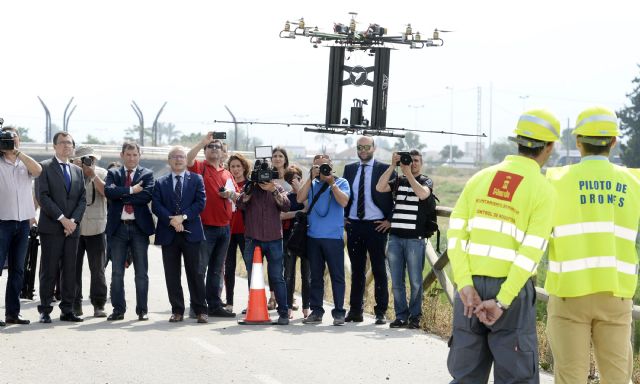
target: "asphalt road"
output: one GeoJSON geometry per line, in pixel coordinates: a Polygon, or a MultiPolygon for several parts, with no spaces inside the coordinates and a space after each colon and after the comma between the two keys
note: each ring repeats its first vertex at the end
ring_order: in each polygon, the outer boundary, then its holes
{"type": "MultiPolygon", "coordinates": [[[[445,341],[417,330],[397,329],[374,325],[372,316],[366,317],[364,322],[337,327],[331,325],[330,307],[326,307],[325,322],[319,325],[305,325],[301,323],[301,311],[294,312],[294,319],[289,326],[238,325],[236,319],[210,318],[209,324],[196,324],[194,319],[186,319],[181,323],[169,323],[170,309],[164,280],[160,249],[151,245],[149,253],[150,290],[149,295],[149,321],[139,322],[135,313],[135,293],[132,270],[128,269],[125,278],[128,310],[123,321],[111,322],[89,316],[94,311],[88,299],[88,268],[85,261],[84,306],[84,323],[59,322],[59,308],[52,312],[53,324],[38,324],[37,302],[22,300],[22,314],[33,323],[27,326],[11,325],[0,328],[0,383],[194,383],[198,382],[275,384],[282,383],[447,383],[450,379],[446,367],[447,347],[445,341]]],[[[247,300],[246,281],[238,277],[235,295],[236,311],[242,310],[247,300]]],[[[0,279],[0,315],[4,312],[5,271],[0,279]]],[[[188,303],[187,283],[183,273],[183,289],[188,303]]],[[[548,376],[544,376],[542,382],[553,382],[548,376]]],[[[277,312],[271,311],[272,318],[277,320],[277,312]]],[[[111,274],[107,267],[107,282],[111,274]]],[[[112,307],[107,304],[107,313],[112,307]]]]}

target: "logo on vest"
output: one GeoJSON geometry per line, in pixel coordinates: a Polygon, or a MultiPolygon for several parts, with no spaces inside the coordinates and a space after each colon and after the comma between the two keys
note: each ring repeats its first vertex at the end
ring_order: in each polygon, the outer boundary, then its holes
{"type": "Polygon", "coordinates": [[[514,195],[523,178],[523,176],[502,171],[498,171],[494,177],[488,192],[487,196],[506,201],[512,201],[514,195]]]}

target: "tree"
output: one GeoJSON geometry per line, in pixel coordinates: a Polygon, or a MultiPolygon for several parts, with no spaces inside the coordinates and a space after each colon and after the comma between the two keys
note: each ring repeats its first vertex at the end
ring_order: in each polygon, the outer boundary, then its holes
{"type": "MultiPolygon", "coordinates": [[[[127,128],[125,131],[125,135],[124,140],[138,142],[139,140],[139,126],[134,126],[127,128]]],[[[151,128],[145,128],[144,131],[144,139],[145,143],[151,143],[152,137],[152,135],[151,128]]]]}
{"type": "Polygon", "coordinates": [[[577,150],[576,143],[576,137],[570,133],[574,130],[571,128],[567,128],[563,130],[562,129],[561,141],[562,147],[566,150],[568,146],[569,151],[570,150],[577,150]]]}
{"type": "Polygon", "coordinates": [[[407,132],[404,138],[399,138],[395,144],[393,149],[397,151],[404,150],[410,150],[414,149],[421,150],[427,147],[427,145],[420,142],[420,137],[417,133],[407,132]]]}
{"type": "Polygon", "coordinates": [[[383,138],[377,138],[375,139],[376,147],[391,151],[393,148],[392,146],[387,139],[383,138]]]}
{"type": "Polygon", "coordinates": [[[178,144],[178,139],[182,133],[176,129],[175,124],[171,123],[158,122],[157,126],[159,142],[161,144],[178,144]]]}
{"type": "Polygon", "coordinates": [[[226,141],[228,144],[230,150],[245,151],[253,151],[253,148],[256,146],[262,145],[263,141],[258,137],[247,137],[248,128],[244,128],[239,127],[238,131],[238,137],[237,144],[238,148],[233,148],[236,142],[235,138],[235,134],[236,130],[232,128],[227,133],[227,137],[226,141]]]}
{"type": "Polygon", "coordinates": [[[17,132],[21,142],[34,142],[34,141],[28,134],[29,130],[28,128],[20,127],[16,127],[17,132]]]}
{"type": "Polygon", "coordinates": [[[505,141],[494,142],[489,149],[490,154],[494,162],[499,162],[503,160],[507,155],[512,155],[517,153],[517,148],[516,144],[509,142],[505,140],[505,141]]]}
{"type": "Polygon", "coordinates": [[[84,144],[90,144],[105,145],[106,143],[107,142],[102,141],[95,136],[88,134],[84,142],[84,144]]]}
{"type": "Polygon", "coordinates": [[[630,99],[631,105],[616,112],[621,120],[621,126],[622,136],[628,138],[627,142],[620,145],[621,149],[621,158],[624,164],[629,167],[636,168],[640,167],[640,76],[632,79],[633,88],[632,92],[626,95],[630,99]]]}
{"type": "MultiPolygon", "coordinates": [[[[464,152],[459,149],[455,144],[452,148],[452,155],[453,159],[458,159],[464,156],[464,152]]],[[[447,145],[440,151],[439,155],[440,154],[442,160],[448,160],[450,154],[449,145],[447,145]]]]}

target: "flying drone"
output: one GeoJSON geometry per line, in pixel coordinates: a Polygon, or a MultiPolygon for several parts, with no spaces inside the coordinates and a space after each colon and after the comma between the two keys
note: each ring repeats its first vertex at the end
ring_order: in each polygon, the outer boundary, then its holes
{"type": "Polygon", "coordinates": [[[370,23],[366,30],[357,31],[356,13],[350,12],[351,18],[348,24],[335,23],[332,32],[320,31],[318,27],[308,27],[303,17],[296,22],[287,21],[283,29],[279,34],[279,38],[292,39],[299,37],[308,38],[313,47],[325,46],[330,48],[329,77],[325,123],[240,122],[215,120],[214,123],[232,123],[303,126],[305,131],[311,132],[343,135],[358,134],[404,138],[403,132],[418,132],[480,137],[486,137],[483,135],[455,132],[386,127],[389,74],[390,50],[402,46],[407,46],[411,49],[420,49],[428,47],[442,47],[444,43],[439,34],[449,31],[435,29],[431,38],[423,38],[419,31],[414,33],[410,23],[400,35],[389,35],[387,29],[375,23],[370,23]],[[372,88],[371,117],[366,119],[363,112],[365,105],[369,105],[368,99],[354,98],[348,119],[341,116],[342,108],[342,89],[346,86],[364,86],[372,88]],[[351,66],[345,65],[345,51],[352,52],[357,50],[367,51],[370,56],[374,56],[374,66],[364,67],[359,65],[351,66]]]}
{"type": "Polygon", "coordinates": [[[351,19],[348,24],[338,23],[334,23],[333,32],[327,32],[321,31],[316,27],[308,27],[302,17],[296,22],[286,21],[284,28],[279,34],[280,38],[287,38],[294,39],[297,37],[307,37],[316,49],[319,45],[338,46],[346,47],[350,51],[358,49],[365,50],[374,47],[380,47],[389,44],[400,44],[407,45],[412,49],[421,49],[427,47],[437,47],[441,46],[445,43],[440,37],[440,32],[452,32],[450,31],[434,30],[431,38],[423,38],[419,31],[414,33],[411,24],[407,24],[404,32],[394,36],[388,35],[388,29],[383,27],[376,23],[371,23],[365,31],[357,31],[356,26],[357,22],[356,19],[357,13],[350,11],[351,19]]]}

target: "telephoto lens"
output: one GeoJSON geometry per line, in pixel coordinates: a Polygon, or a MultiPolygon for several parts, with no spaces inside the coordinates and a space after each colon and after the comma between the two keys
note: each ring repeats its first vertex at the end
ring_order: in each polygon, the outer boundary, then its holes
{"type": "Polygon", "coordinates": [[[320,173],[321,174],[325,176],[330,176],[332,172],[332,169],[330,165],[325,163],[325,164],[320,165],[319,169],[320,173]]]}

